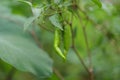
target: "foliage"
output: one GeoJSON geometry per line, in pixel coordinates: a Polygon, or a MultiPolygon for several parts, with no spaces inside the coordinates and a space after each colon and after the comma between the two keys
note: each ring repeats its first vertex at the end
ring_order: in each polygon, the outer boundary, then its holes
{"type": "Polygon", "coordinates": [[[120,12],[119,7],[120,1],[102,0],[18,0],[2,0],[0,4],[0,62],[0,80],[37,80],[41,79],[46,80],[120,80],[120,63],[119,65],[120,57],[119,59],[120,53],[120,26],[119,28],[120,22],[120,12]],[[55,31],[60,31],[54,39],[55,31]],[[70,30],[66,31],[64,30],[69,27],[70,30]],[[65,57],[65,61],[60,57],[65,57]],[[58,41],[55,44],[54,41],[58,41]],[[57,55],[59,54],[65,54],[63,55],[57,55]],[[92,68],[93,72],[90,72],[92,68]],[[57,51],[60,49],[62,51],[57,51]],[[58,45],[56,46],[53,45],[58,45]]]}

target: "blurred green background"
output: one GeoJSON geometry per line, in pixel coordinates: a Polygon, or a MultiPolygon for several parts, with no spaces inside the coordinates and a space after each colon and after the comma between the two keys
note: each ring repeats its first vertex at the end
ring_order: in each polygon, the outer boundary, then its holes
{"type": "MultiPolygon", "coordinates": [[[[100,8],[94,3],[90,0],[80,0],[79,4],[81,8],[86,14],[80,13],[81,14],[83,18],[83,22],[87,21],[83,17],[88,16],[90,20],[86,26],[86,29],[90,50],[92,54],[93,72],[94,72],[95,80],[119,80],[120,78],[120,27],[120,1],[118,0],[101,0],[102,4],[102,8],[100,8]]],[[[37,77],[32,74],[27,72],[23,72],[15,69],[10,65],[1,60],[0,61],[0,80],[62,80],[62,78],[64,78],[63,80],[89,80],[87,72],[85,70],[72,49],[69,52],[67,57],[67,61],[65,62],[56,54],[53,48],[53,42],[54,34],[50,32],[38,27],[37,25],[32,25],[35,26],[34,30],[36,34],[36,35],[39,39],[43,49],[44,49],[53,60],[54,64],[53,65],[53,70],[55,67],[55,71],[60,74],[59,78],[58,75],[54,73],[49,77],[45,78],[38,79],[37,77]]],[[[0,0],[0,27],[2,26],[6,26],[10,27],[18,25],[23,27],[25,21],[29,20],[27,19],[33,16],[33,13],[30,6],[28,4],[14,0],[0,0]],[[12,25],[15,24],[17,25],[12,25]]],[[[81,25],[77,19],[76,17],[73,22],[73,25],[76,30],[76,34],[75,43],[77,48],[86,64],[87,66],[88,64],[88,57],[86,49],[86,46],[84,38],[82,29],[81,25]]],[[[34,6],[39,6],[43,5],[45,1],[43,0],[27,0],[32,2],[34,6]]],[[[45,24],[45,26],[49,26],[49,24],[45,24]]],[[[30,31],[33,29],[29,27],[30,31]]],[[[0,50],[0,54],[2,54],[1,52],[0,50]]]]}

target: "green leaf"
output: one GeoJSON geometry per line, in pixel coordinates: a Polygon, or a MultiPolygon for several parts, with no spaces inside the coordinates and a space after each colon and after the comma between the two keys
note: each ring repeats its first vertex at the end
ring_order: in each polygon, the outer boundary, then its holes
{"type": "Polygon", "coordinates": [[[102,6],[101,2],[98,0],[92,0],[93,2],[101,8],[102,6]]]}
{"type": "Polygon", "coordinates": [[[62,30],[63,30],[62,26],[60,22],[59,17],[57,14],[55,14],[50,17],[49,18],[49,19],[54,26],[62,30]]]}
{"type": "Polygon", "coordinates": [[[23,33],[23,29],[22,28],[24,27],[19,26],[15,23],[13,23],[9,21],[2,19],[0,19],[0,58],[4,61],[8,63],[13,66],[19,70],[27,72],[31,72],[32,73],[38,77],[47,77],[51,75],[52,73],[52,65],[53,61],[51,59],[46,53],[46,52],[36,46],[36,45],[29,34],[27,33],[23,33]]]}

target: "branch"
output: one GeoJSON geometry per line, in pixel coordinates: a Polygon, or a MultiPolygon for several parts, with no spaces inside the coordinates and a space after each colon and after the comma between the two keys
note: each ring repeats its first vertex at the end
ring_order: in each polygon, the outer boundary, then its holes
{"type": "Polygon", "coordinates": [[[29,31],[32,36],[39,47],[42,48],[42,47],[41,43],[40,43],[38,38],[35,32],[33,31],[29,31]]]}
{"type": "Polygon", "coordinates": [[[44,25],[38,24],[41,28],[45,30],[53,33],[53,30],[46,28],[44,25]]]}
{"type": "Polygon", "coordinates": [[[83,31],[84,39],[85,37],[85,42],[86,46],[89,59],[89,70],[90,80],[94,80],[93,68],[92,63],[92,57],[89,47],[87,36],[86,27],[88,20],[87,21],[85,25],[82,23],[82,19],[79,14],[79,13],[78,11],[77,15],[80,21],[83,31]]]}
{"type": "Polygon", "coordinates": [[[79,54],[79,53],[75,46],[72,47],[78,58],[83,66],[89,75],[89,72],[90,74],[89,70],[86,65],[82,58],[79,54]]]}
{"type": "Polygon", "coordinates": [[[83,32],[85,40],[85,42],[86,46],[89,59],[89,68],[90,76],[91,80],[94,80],[93,77],[94,79],[93,75],[94,77],[93,72],[92,59],[92,57],[89,47],[87,36],[86,32],[86,28],[84,26],[83,28],[83,32]]]}
{"type": "Polygon", "coordinates": [[[53,70],[54,72],[60,80],[64,80],[64,78],[59,71],[55,68],[53,70]]]}
{"type": "Polygon", "coordinates": [[[88,73],[89,75],[89,70],[86,65],[81,56],[80,56],[78,51],[76,47],[75,47],[74,34],[72,22],[73,22],[73,15],[72,15],[70,24],[69,24],[71,29],[72,37],[72,47],[75,53],[83,66],[88,73]]]}

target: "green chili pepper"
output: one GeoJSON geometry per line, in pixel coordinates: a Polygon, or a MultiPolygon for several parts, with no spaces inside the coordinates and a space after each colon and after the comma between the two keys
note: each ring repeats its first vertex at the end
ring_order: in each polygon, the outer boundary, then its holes
{"type": "Polygon", "coordinates": [[[66,59],[66,57],[68,52],[71,45],[71,33],[70,26],[65,26],[63,30],[63,31],[57,28],[55,31],[54,45],[56,51],[65,61],[66,59]],[[63,51],[60,47],[60,45],[63,44],[63,51]]]}

